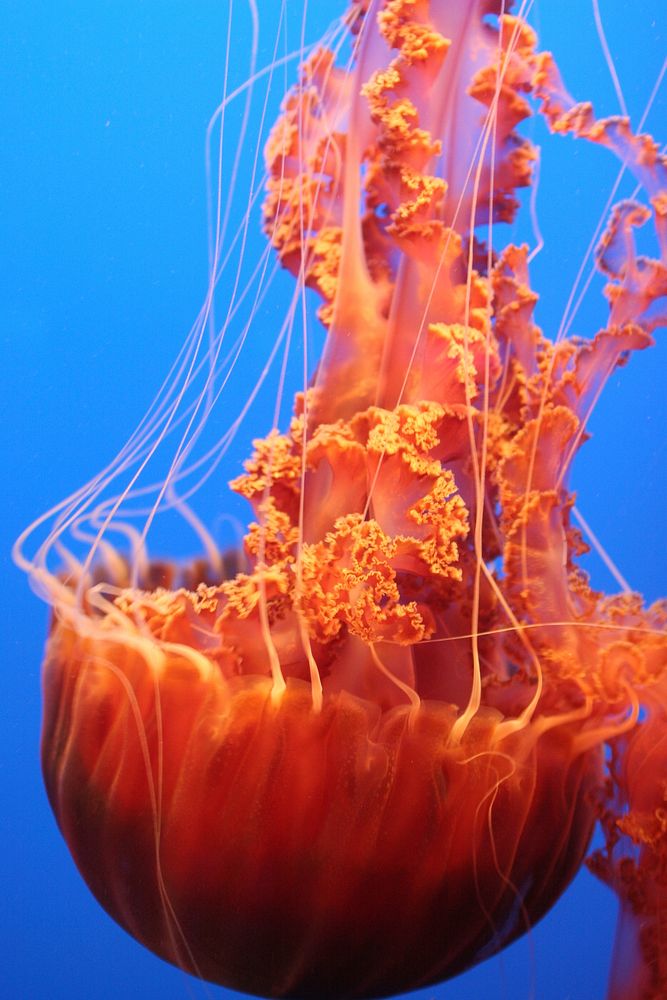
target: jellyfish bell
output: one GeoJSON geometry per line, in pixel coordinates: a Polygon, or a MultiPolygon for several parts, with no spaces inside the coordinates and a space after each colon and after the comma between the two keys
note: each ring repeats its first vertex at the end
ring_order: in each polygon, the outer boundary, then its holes
{"type": "Polygon", "coordinates": [[[243,675],[230,682],[203,676],[192,659],[175,652],[160,667],[159,681],[146,671],[144,651],[132,651],[122,639],[90,647],[78,637],[61,634],[50,650],[46,671],[45,774],[50,797],[71,851],[97,898],[127,930],[158,954],[207,979],[264,996],[387,996],[456,974],[521,933],[547,909],[574,874],[588,845],[594,814],[585,794],[600,781],[598,755],[572,753],[573,734],[556,731],[529,744],[522,737],[499,738],[500,713],[480,712],[456,747],[446,745],[456,718],[451,706],[429,702],[410,720],[410,708],[381,712],[375,704],[345,692],[324,698],[321,712],[314,712],[309,684],[291,677],[278,704],[269,678],[243,675]],[[63,678],[63,658],[79,661],[86,680],[63,678]],[[50,708],[75,701],[78,709],[61,721],[50,708]],[[163,757],[152,750],[152,731],[163,729],[163,757]],[[58,750],[66,731],[71,750],[58,750]],[[77,692],[52,688],[69,683],[77,692]]]}
{"type": "MultiPolygon", "coordinates": [[[[123,927],[158,955],[205,979],[262,996],[349,998],[392,995],[459,975],[531,928],[557,899],[583,863],[596,819],[605,819],[609,847],[594,864],[614,887],[627,886],[628,859],[646,891],[624,896],[634,976],[648,997],[663,995],[655,939],[663,900],[652,874],[662,864],[661,783],[641,774],[655,728],[664,714],[665,610],[626,594],[610,599],[594,591],[576,562],[586,546],[573,523],[569,471],[604,381],[665,319],[666,164],[649,136],[633,134],[626,119],[596,119],[590,105],[574,103],[526,21],[488,3],[460,5],[430,0],[356,1],[325,43],[310,52],[267,143],[263,222],[268,242],[298,287],[271,354],[282,374],[305,287],[315,291],[326,339],[315,374],[301,386],[288,428],[259,439],[231,489],[251,504],[254,516],[239,553],[220,552],[189,504],[201,482],[214,473],[229,437],[208,441],[211,414],[248,337],[269,264],[260,261],[256,298],[238,268],[228,315],[251,303],[236,341],[227,322],[216,332],[211,295],[162,395],[114,464],[45,520],[47,535],[34,557],[16,553],[55,608],[44,664],[43,768],[51,805],[76,863],[98,900],[123,927]],[[634,173],[646,192],[645,204],[622,202],[611,213],[596,260],[607,281],[609,323],[591,340],[546,337],[535,323],[528,250],[498,235],[519,211],[518,189],[531,185],[536,153],[520,127],[535,114],[554,132],[607,147],[634,173]],[[147,535],[161,509],[180,513],[205,543],[206,558],[180,568],[148,559],[147,535]],[[653,220],[661,259],[637,256],[633,231],[653,220]],[[160,482],[146,486],[142,477],[173,440],[160,482]],[[91,542],[82,559],[64,547],[67,532],[91,542]],[[119,532],[131,545],[128,559],[112,545],[119,532]],[[58,574],[50,566],[54,552],[65,560],[58,574]]],[[[624,967],[616,973],[613,997],[634,997],[624,967]]],[[[223,264],[221,229],[215,231],[211,288],[223,264]]]]}

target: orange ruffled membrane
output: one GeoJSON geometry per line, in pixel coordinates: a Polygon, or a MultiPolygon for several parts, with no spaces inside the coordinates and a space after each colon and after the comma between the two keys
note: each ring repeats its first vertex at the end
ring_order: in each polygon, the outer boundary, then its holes
{"type": "Polygon", "coordinates": [[[138,589],[108,572],[109,598],[91,584],[82,605],[52,582],[56,612],[45,660],[44,772],[51,803],[73,856],[94,894],[119,923],[155,953],[204,978],[259,995],[328,998],[387,996],[452,977],[497,951],[531,927],[559,896],[583,862],[595,820],[602,816],[608,843],[592,864],[622,897],[622,938],[611,998],[667,996],[667,948],[662,917],[667,906],[667,758],[654,733],[667,724],[666,606],[643,609],[639,596],[606,597],[592,590],[576,559],[587,547],[572,524],[568,472],[605,379],[666,320],[667,170],[651,137],[634,135],[624,118],[601,120],[566,94],[551,54],[538,52],[532,28],[490,2],[357,1],[347,13],[355,60],[344,70],[325,47],[310,56],[268,142],[265,229],[283,265],[319,293],[327,340],[314,383],[297,401],[291,427],[262,439],[232,488],[251,502],[256,518],[245,537],[246,572],[184,589],[138,589]],[[518,188],[530,185],[535,150],[515,129],[538,112],[551,130],[607,146],[633,171],[647,195],[648,207],[626,201],[615,208],[598,252],[597,265],[608,279],[609,323],[592,339],[547,340],[535,324],[525,245],[489,249],[474,232],[515,218],[518,188]],[[662,260],[636,256],[632,230],[652,218],[662,260]]]}

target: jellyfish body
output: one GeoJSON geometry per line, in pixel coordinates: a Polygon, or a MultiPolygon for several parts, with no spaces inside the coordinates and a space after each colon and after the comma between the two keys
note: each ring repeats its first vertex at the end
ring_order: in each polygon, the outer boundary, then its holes
{"type": "Polygon", "coordinates": [[[64,633],[51,645],[46,671],[45,771],[49,795],[72,853],[97,898],[130,933],[163,957],[206,978],[254,994],[302,997],[387,996],[451,976],[505,945],[544,913],[576,872],[587,847],[594,818],[591,795],[600,778],[599,754],[572,754],[573,731],[555,731],[540,738],[498,738],[499,712],[480,712],[458,746],[447,746],[456,715],[451,705],[428,702],[412,717],[402,706],[384,714],[371,702],[342,692],[325,698],[321,712],[313,713],[310,685],[293,679],[275,704],[270,679],[251,675],[225,682],[212,669],[203,677],[196,663],[176,650],[167,653],[157,677],[147,670],[142,649],[131,650],[121,639],[91,644],[64,633]],[[76,676],[63,677],[63,662],[80,665],[76,676]],[[162,732],[162,754],[152,736],[162,732]]]}
{"type": "MultiPolygon", "coordinates": [[[[386,996],[455,976],[528,930],[561,894],[584,860],[595,820],[603,813],[610,845],[596,867],[620,892],[630,869],[664,873],[663,779],[640,791],[639,775],[664,711],[665,607],[644,609],[635,595],[607,598],[593,591],[575,561],[586,546],[571,523],[570,466],[605,378],[664,321],[667,189],[665,164],[649,136],[635,136],[624,119],[596,120],[590,105],[573,103],[528,25],[489,3],[454,4],[429,0],[356,1],[346,15],[354,54],[344,69],[324,47],[310,56],[268,144],[264,227],[283,265],[319,293],[327,340],[315,380],[297,399],[290,429],[261,440],[232,488],[251,502],[256,518],[245,537],[246,572],[182,587],[131,586],[120,563],[104,580],[51,585],[57,612],[46,653],[43,764],[50,801],[73,856],[95,895],[120,924],[153,951],[203,978],[260,995],[332,998],[386,996]],[[633,170],[649,196],[650,208],[625,201],[613,212],[597,258],[608,280],[609,324],[591,340],[548,340],[534,323],[527,247],[498,246],[493,230],[518,212],[517,189],[530,184],[534,150],[515,130],[537,108],[553,131],[607,146],[633,170]],[[636,257],[632,230],[653,216],[662,260],[636,257]],[[615,766],[604,776],[605,744],[613,747],[615,766]]],[[[664,996],[663,942],[656,943],[664,902],[649,873],[642,892],[626,892],[632,971],[620,964],[612,997],[664,996]]]]}

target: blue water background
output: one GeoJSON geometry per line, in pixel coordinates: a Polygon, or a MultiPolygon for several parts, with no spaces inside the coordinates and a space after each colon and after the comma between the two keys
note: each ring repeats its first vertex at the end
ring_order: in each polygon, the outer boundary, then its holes
{"type": "MultiPolygon", "coordinates": [[[[77,487],[114,456],[150,402],[204,297],[207,261],[203,144],[206,123],[221,94],[227,2],[128,0],[5,0],[0,6],[0,225],[1,475],[2,640],[3,686],[0,715],[0,997],[14,1000],[142,1000],[233,996],[224,990],[203,987],[145,951],[105,916],[77,873],[49,810],[39,771],[40,663],[48,615],[9,560],[10,543],[26,523],[77,487]]],[[[627,578],[651,599],[667,592],[664,533],[666,352],[664,343],[614,374],[590,426],[594,437],[577,460],[574,479],[581,509],[627,578]]],[[[595,1000],[603,995],[616,913],[612,895],[584,871],[552,913],[524,941],[460,979],[419,994],[449,1000],[595,1000]]],[[[617,170],[607,154],[564,139],[545,148],[539,220],[549,250],[534,263],[535,285],[543,294],[539,319],[551,332],[556,328],[573,276],[617,170]]],[[[638,120],[667,50],[664,10],[658,2],[601,2],[609,41],[632,116],[638,120]]],[[[599,112],[614,113],[618,107],[594,30],[591,4],[577,0],[571,4],[543,3],[539,18],[544,44],[557,52],[566,79],[577,96],[593,98],[599,112]]],[[[577,332],[593,333],[605,312],[596,301],[582,313],[577,332]]],[[[667,120],[664,86],[649,121],[657,131],[667,120]]],[[[589,566],[597,584],[614,589],[604,569],[594,559],[589,566]]],[[[321,9],[312,11],[313,36],[326,19],[321,9]]],[[[236,51],[245,58],[250,39],[240,34],[236,51]]],[[[333,17],[338,4],[320,3],[333,17]]]]}

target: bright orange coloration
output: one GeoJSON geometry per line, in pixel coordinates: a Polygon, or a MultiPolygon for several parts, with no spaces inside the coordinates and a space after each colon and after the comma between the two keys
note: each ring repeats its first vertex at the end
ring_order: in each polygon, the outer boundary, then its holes
{"type": "Polygon", "coordinates": [[[600,120],[566,94],[551,55],[537,52],[535,34],[522,20],[504,14],[495,28],[486,21],[500,4],[433,0],[354,2],[346,20],[354,36],[354,62],[343,69],[326,48],[311,54],[269,142],[265,229],[284,266],[321,295],[320,316],[329,333],[312,386],[298,397],[291,427],[261,440],[232,488],[251,502],[256,518],[245,537],[246,572],[177,589],[131,587],[118,560],[102,587],[80,573],[73,589],[49,580],[57,612],[45,662],[44,772],[53,808],[77,863],[98,899],[123,926],[155,952],[205,978],[260,995],[340,998],[390,995],[456,975],[523,933],[552,905],[583,862],[593,825],[601,814],[610,847],[594,866],[622,895],[625,945],[610,994],[614,998],[664,998],[667,990],[667,751],[654,735],[667,724],[666,607],[644,609],[635,595],[606,598],[593,590],[575,562],[586,546],[572,523],[568,473],[596,399],[608,375],[663,322],[667,279],[667,168],[650,137],[633,135],[625,119],[600,120]],[[548,340],[535,325],[526,246],[497,247],[496,225],[515,218],[517,189],[530,184],[535,151],[514,129],[537,109],[552,130],[607,146],[637,175],[651,207],[625,202],[615,209],[599,250],[598,265],[608,278],[609,322],[592,340],[548,340]],[[635,257],[632,229],[653,217],[663,261],[635,257]],[[611,776],[604,777],[604,744],[612,747],[611,776]]]}

